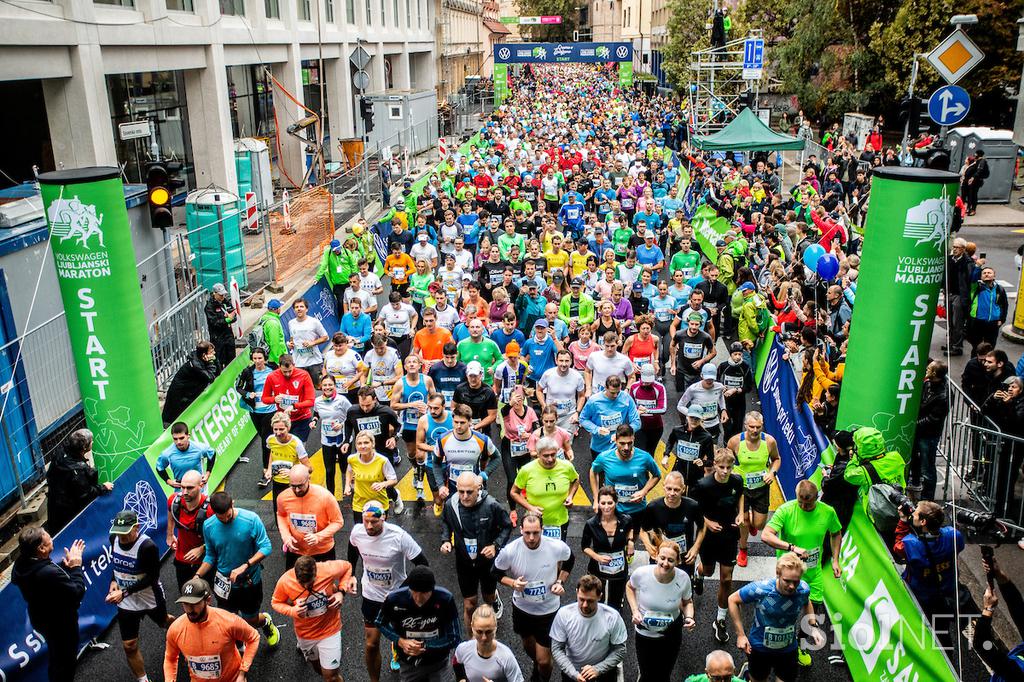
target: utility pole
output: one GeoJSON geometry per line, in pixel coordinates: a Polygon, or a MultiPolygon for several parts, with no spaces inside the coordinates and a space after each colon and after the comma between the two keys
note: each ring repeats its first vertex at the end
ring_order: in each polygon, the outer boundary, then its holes
{"type": "MultiPolygon", "coordinates": [[[[908,91],[908,99],[914,99],[914,90],[918,73],[918,59],[926,55],[919,53],[914,53],[913,58],[912,71],[908,91]]],[[[901,156],[906,159],[908,155],[909,141],[910,117],[909,115],[904,128],[904,132],[901,144],[901,156]]]]}
{"type": "MultiPolygon", "coordinates": [[[[1018,88],[1017,101],[1013,132],[1013,140],[1016,144],[1024,146],[1024,69],[1022,69],[1021,80],[1018,88]]],[[[1018,32],[1016,51],[1020,52],[1024,52],[1024,17],[1017,20],[1018,32]]]]}

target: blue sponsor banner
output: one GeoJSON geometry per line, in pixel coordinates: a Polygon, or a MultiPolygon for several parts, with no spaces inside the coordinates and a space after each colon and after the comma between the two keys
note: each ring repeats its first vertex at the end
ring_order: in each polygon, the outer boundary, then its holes
{"type": "MultiPolygon", "coordinates": [[[[63,558],[65,549],[78,539],[85,540],[83,564],[88,587],[79,611],[80,645],[84,647],[90,640],[101,635],[116,617],[117,607],[104,601],[112,578],[111,549],[108,532],[113,518],[120,510],[131,509],[139,515],[141,530],[155,542],[162,556],[166,551],[167,500],[146,457],[140,457],[115,481],[112,493],[97,498],[53,539],[54,549],[51,559],[59,564],[63,558]]],[[[45,682],[47,678],[47,650],[44,638],[33,630],[28,617],[27,606],[18,587],[8,583],[0,592],[0,624],[0,679],[45,682]]]]}
{"type": "Polygon", "coordinates": [[[783,359],[785,349],[776,337],[768,352],[758,386],[761,409],[764,419],[765,431],[776,439],[781,460],[778,478],[783,495],[788,499],[795,498],[795,488],[798,482],[810,476],[818,467],[822,453],[829,444],[813,420],[813,413],[806,403],[798,405],[798,382],[789,362],[783,359]]]}
{"type": "MultiPolygon", "coordinates": [[[[321,277],[317,282],[304,293],[302,297],[308,304],[308,316],[318,318],[330,337],[340,329],[340,320],[336,314],[336,299],[331,288],[328,284],[326,278],[321,277]]],[[[281,322],[286,340],[290,340],[290,335],[288,325],[290,321],[296,318],[293,308],[289,306],[287,310],[281,315],[281,322]]],[[[331,346],[330,338],[319,347],[322,352],[331,346]]]]}
{"type": "Polygon", "coordinates": [[[582,43],[523,43],[497,44],[494,48],[494,61],[498,64],[521,63],[560,63],[564,62],[579,63],[633,62],[633,45],[628,42],[616,42],[582,43]]]}

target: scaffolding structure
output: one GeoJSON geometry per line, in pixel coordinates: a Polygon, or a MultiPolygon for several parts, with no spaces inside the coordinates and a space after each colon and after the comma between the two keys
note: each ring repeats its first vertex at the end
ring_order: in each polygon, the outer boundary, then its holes
{"type": "Polygon", "coordinates": [[[743,78],[744,42],[750,38],[762,38],[762,30],[751,30],[750,35],[729,41],[723,47],[714,47],[692,52],[690,65],[693,75],[689,88],[688,100],[692,131],[696,134],[705,135],[719,131],[733,119],[746,104],[756,111],[760,85],[760,79],[748,80],[743,78]]]}

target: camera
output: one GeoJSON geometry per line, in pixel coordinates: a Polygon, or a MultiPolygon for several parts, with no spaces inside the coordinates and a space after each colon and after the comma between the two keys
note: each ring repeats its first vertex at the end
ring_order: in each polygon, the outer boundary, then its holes
{"type": "Polygon", "coordinates": [[[951,503],[946,503],[947,510],[965,536],[972,539],[984,538],[993,540],[997,542],[1004,540],[1009,536],[1009,528],[998,519],[994,513],[977,511],[958,507],[954,508],[951,503]]]}

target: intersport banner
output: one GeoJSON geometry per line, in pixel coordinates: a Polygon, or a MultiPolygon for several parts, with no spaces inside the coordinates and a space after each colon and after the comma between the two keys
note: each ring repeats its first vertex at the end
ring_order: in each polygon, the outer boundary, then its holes
{"type": "Polygon", "coordinates": [[[808,477],[819,467],[822,452],[829,446],[814,420],[812,411],[806,403],[798,403],[797,396],[799,388],[796,377],[788,362],[783,359],[784,347],[774,336],[761,345],[757,365],[757,382],[761,411],[764,417],[765,431],[776,439],[781,461],[778,477],[780,487],[785,499],[795,499],[796,484],[808,477]]]}
{"type": "Polygon", "coordinates": [[[713,208],[705,204],[699,207],[693,215],[691,222],[696,239],[701,250],[708,259],[715,263],[718,256],[715,244],[730,228],[730,224],[725,218],[719,217],[713,208]]]}
{"type": "MultiPolygon", "coordinates": [[[[111,550],[108,533],[113,518],[121,510],[130,509],[138,514],[142,531],[154,541],[162,556],[166,551],[167,498],[147,460],[139,456],[115,481],[113,492],[95,499],[63,530],[53,538],[54,550],[50,558],[58,564],[62,561],[65,549],[78,539],[84,540],[83,568],[86,576],[87,590],[79,610],[80,645],[84,647],[91,639],[102,635],[116,617],[117,607],[104,602],[112,577],[111,550]]],[[[0,680],[17,680],[25,682],[47,682],[47,643],[32,627],[28,617],[27,606],[20,589],[8,583],[0,592],[0,676],[0,680]]],[[[124,657],[111,649],[104,655],[124,657]]]]}
{"type": "Polygon", "coordinates": [[[135,257],[120,171],[117,167],[95,167],[42,173],[39,180],[59,287],[63,302],[87,426],[94,433],[94,459],[101,481],[113,481],[137,459],[145,447],[163,431],[149,341],[138,280],[135,257]]]}
{"type": "MultiPolygon", "coordinates": [[[[236,378],[250,362],[248,352],[244,352],[231,362],[210,386],[180,415],[179,420],[188,424],[192,439],[209,445],[217,454],[215,465],[208,482],[209,491],[215,490],[227,475],[256,434],[250,415],[242,406],[240,396],[235,389],[236,378]]],[[[146,451],[145,458],[154,471],[157,458],[162,451],[173,444],[170,429],[166,429],[146,451]]],[[[173,490],[160,480],[163,492],[170,494],[173,490]]]]}
{"type": "Polygon", "coordinates": [[[959,175],[922,168],[885,167],[876,171],[872,179],[871,202],[865,225],[865,235],[857,286],[857,304],[854,309],[837,422],[838,427],[873,426],[884,434],[888,447],[910,457],[939,292],[944,276],[947,240],[959,175]]]}

